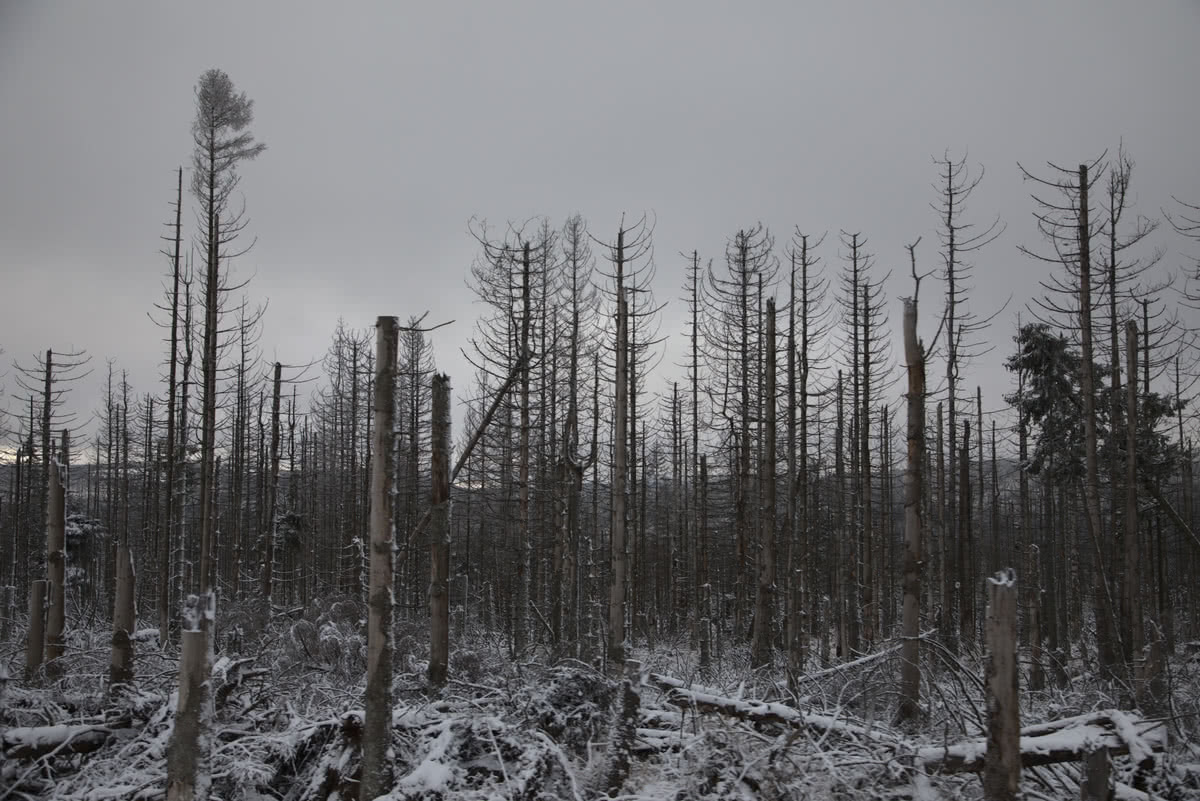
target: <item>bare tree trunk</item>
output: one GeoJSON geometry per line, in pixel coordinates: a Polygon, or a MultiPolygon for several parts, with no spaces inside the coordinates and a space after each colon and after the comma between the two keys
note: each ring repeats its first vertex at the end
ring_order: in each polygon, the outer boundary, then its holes
{"type": "Polygon", "coordinates": [[[959,588],[959,629],[960,641],[963,647],[968,647],[975,642],[976,628],[973,585],[975,581],[974,564],[971,558],[971,539],[970,466],[969,462],[970,450],[970,423],[968,419],[963,419],[963,440],[959,455],[959,487],[960,497],[958,506],[959,522],[957,529],[959,539],[957,543],[958,559],[957,580],[959,588]]]}
{"type": "MultiPolygon", "coordinates": [[[[1078,247],[1079,267],[1079,316],[1081,369],[1080,388],[1083,404],[1086,474],[1083,494],[1086,507],[1086,520],[1091,542],[1100,544],[1102,537],[1102,528],[1097,447],[1096,386],[1094,376],[1091,285],[1090,228],[1088,199],[1089,183],[1087,165],[1079,165],[1078,247]]],[[[1110,671],[1114,663],[1113,638],[1115,634],[1111,593],[1109,589],[1110,578],[1105,571],[1102,556],[1103,549],[1098,547],[1096,551],[1099,562],[1097,580],[1094,584],[1099,602],[1097,606],[1097,637],[1102,668],[1110,671]]]]}
{"type": "Polygon", "coordinates": [[[219,265],[219,220],[210,214],[209,237],[205,281],[203,347],[201,360],[202,374],[202,426],[200,492],[201,520],[198,587],[203,594],[214,588],[214,572],[212,562],[216,521],[214,505],[216,469],[216,390],[218,343],[219,265]]]}
{"type": "Polygon", "coordinates": [[[613,443],[614,455],[611,509],[611,576],[608,617],[608,646],[607,657],[609,672],[618,676],[624,667],[626,552],[626,532],[625,495],[627,432],[627,400],[626,396],[627,362],[627,307],[623,290],[618,290],[616,332],[614,426],[613,443]]]}
{"type": "Polygon", "coordinates": [[[1033,585],[1033,590],[1027,595],[1032,599],[1027,619],[1029,631],[1030,651],[1030,690],[1041,691],[1045,684],[1043,661],[1041,610],[1042,599],[1041,594],[1040,546],[1030,543],[1027,555],[1028,568],[1026,581],[1033,585]]]}
{"type": "Polygon", "coordinates": [[[168,642],[170,621],[171,547],[174,535],[176,468],[176,402],[178,355],[181,230],[182,184],[182,166],[178,171],[174,247],[172,262],[171,322],[169,344],[169,362],[166,445],[166,480],[165,505],[159,536],[158,561],[158,589],[157,606],[160,646],[165,648],[168,642]]]}
{"type": "Polygon", "coordinates": [[[1016,597],[1015,578],[1010,570],[988,580],[987,655],[985,670],[988,719],[988,740],[983,780],[984,796],[987,801],[1014,801],[1019,797],[1021,768],[1018,681],[1016,658],[1016,597]]]}
{"type": "Polygon", "coordinates": [[[699,461],[698,483],[699,493],[697,500],[699,518],[697,522],[697,581],[700,597],[697,615],[699,622],[699,668],[702,675],[707,675],[711,662],[711,580],[708,573],[709,542],[707,508],[708,477],[707,464],[707,455],[701,454],[699,461]]]}
{"type": "Polygon", "coordinates": [[[120,686],[132,683],[134,651],[132,636],[135,626],[135,580],[130,543],[129,516],[130,507],[129,488],[128,384],[124,373],[122,379],[121,464],[121,487],[122,523],[117,545],[115,572],[115,595],[113,605],[113,626],[110,665],[110,693],[120,686]]]}
{"type": "Polygon", "coordinates": [[[859,460],[862,516],[861,556],[862,560],[862,610],[864,647],[869,648],[876,640],[878,628],[879,598],[876,588],[875,560],[877,555],[873,515],[870,438],[871,422],[871,325],[870,288],[864,280],[862,303],[862,375],[860,380],[862,405],[858,432],[860,452],[859,460]]]}
{"type": "Polygon", "coordinates": [[[431,458],[432,470],[430,499],[432,514],[430,528],[431,568],[430,599],[431,627],[431,646],[428,679],[433,686],[439,687],[446,684],[449,652],[449,561],[450,539],[449,512],[450,483],[449,466],[450,416],[450,383],[447,375],[435,375],[432,380],[432,429],[431,458]]]}
{"type": "Polygon", "coordinates": [[[940,538],[940,563],[941,595],[939,627],[942,641],[949,646],[957,641],[953,635],[954,625],[953,611],[955,603],[953,577],[956,572],[952,547],[954,541],[948,519],[949,501],[947,497],[947,474],[954,474],[953,465],[947,462],[945,428],[943,405],[940,401],[937,406],[937,454],[936,465],[938,534],[940,538]]]}
{"type": "Polygon", "coordinates": [[[271,446],[271,474],[266,488],[267,494],[263,552],[261,572],[261,589],[266,616],[269,620],[272,601],[276,530],[276,519],[281,451],[281,430],[280,411],[282,366],[280,362],[274,364],[273,383],[271,446]]]}
{"type": "Polygon", "coordinates": [[[209,780],[202,770],[202,762],[206,755],[200,752],[206,741],[204,734],[207,721],[206,708],[209,703],[207,678],[211,668],[208,662],[207,628],[201,628],[200,620],[206,615],[206,611],[193,608],[185,612],[185,629],[182,634],[179,667],[179,695],[167,761],[167,801],[190,801],[207,798],[209,780]]]}
{"type": "Polygon", "coordinates": [[[530,446],[530,366],[528,357],[530,345],[531,290],[530,286],[531,270],[530,243],[523,244],[522,261],[522,305],[520,335],[520,403],[518,517],[517,576],[513,623],[513,646],[514,658],[520,659],[528,646],[528,624],[529,616],[532,550],[530,517],[530,446]]]}
{"type": "Polygon", "coordinates": [[[766,320],[765,392],[765,442],[760,473],[763,484],[759,565],[752,644],[752,667],[757,669],[771,665],[775,595],[775,581],[776,545],[775,540],[776,506],[776,314],[775,299],[767,300],[766,320]]]}
{"type": "Polygon", "coordinates": [[[38,579],[32,582],[30,588],[29,613],[29,625],[26,644],[25,682],[33,682],[42,663],[43,659],[45,632],[44,622],[45,616],[45,604],[47,581],[38,579]]]}
{"type": "Polygon", "coordinates": [[[57,662],[64,654],[65,608],[65,491],[62,472],[57,460],[52,460],[50,464],[48,489],[47,524],[47,571],[49,603],[46,630],[46,645],[45,654],[47,674],[53,679],[62,674],[62,666],[57,662]]]}
{"type": "Polygon", "coordinates": [[[135,625],[134,613],[135,607],[134,599],[135,581],[131,553],[127,538],[123,538],[117,549],[116,580],[116,596],[114,600],[112,643],[110,666],[110,692],[122,685],[130,685],[134,676],[133,668],[134,648],[132,637],[135,625]]]}
{"type": "Polygon", "coordinates": [[[920,713],[919,677],[919,652],[920,581],[922,561],[922,522],[923,468],[925,452],[925,358],[922,346],[917,336],[917,301],[915,297],[904,301],[904,340],[908,379],[907,410],[907,467],[905,475],[905,554],[904,559],[903,644],[901,654],[901,698],[899,718],[904,721],[915,721],[920,713]]]}
{"type": "MultiPolygon", "coordinates": [[[[789,323],[787,337],[787,401],[786,434],[787,438],[786,513],[787,548],[786,645],[788,657],[787,670],[790,690],[794,693],[798,690],[796,678],[804,670],[804,644],[807,633],[803,624],[803,589],[806,576],[800,565],[801,553],[799,530],[801,525],[797,503],[797,496],[801,486],[797,472],[797,425],[796,302],[795,291],[796,253],[792,251],[792,267],[789,283],[789,323]]],[[[802,238],[802,247],[807,250],[807,238],[802,238]]],[[[805,260],[806,252],[800,259],[805,260]]]]}
{"type": "Polygon", "coordinates": [[[371,472],[371,544],[370,551],[367,668],[360,793],[360,801],[369,801],[389,791],[392,785],[391,746],[392,617],[393,611],[392,595],[394,527],[393,516],[396,460],[394,432],[395,386],[399,330],[398,318],[390,316],[382,316],[377,319],[376,330],[377,334],[374,409],[375,420],[371,472]]]}
{"type": "Polygon", "coordinates": [[[1139,537],[1137,491],[1137,382],[1134,378],[1137,374],[1137,323],[1130,319],[1126,324],[1127,374],[1130,378],[1126,386],[1127,398],[1126,426],[1127,431],[1124,566],[1126,571],[1123,584],[1124,594],[1121,613],[1121,629],[1130,641],[1126,645],[1126,658],[1129,662],[1140,657],[1144,638],[1141,605],[1142,584],[1139,557],[1139,537]]]}

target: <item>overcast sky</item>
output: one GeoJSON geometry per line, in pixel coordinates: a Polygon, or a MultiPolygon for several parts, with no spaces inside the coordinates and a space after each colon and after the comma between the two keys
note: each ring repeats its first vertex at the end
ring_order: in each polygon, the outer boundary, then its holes
{"type": "MultiPolygon", "coordinates": [[[[1199,4],[1194,2],[830,3],[625,2],[561,3],[72,3],[0,0],[0,340],[6,395],[13,395],[12,359],[28,362],[47,348],[85,347],[92,354],[97,380],[77,391],[77,405],[95,409],[106,358],[127,371],[136,392],[155,391],[164,348],[147,313],[160,298],[167,261],[158,254],[178,165],[188,163],[195,80],[209,67],[222,68],[255,102],[254,132],[270,149],[241,171],[254,248],[239,264],[252,300],[270,300],[262,338],[266,358],[300,363],[323,355],[338,318],[368,328],[380,313],[458,321],[434,336],[436,359],[462,394],[470,371],[458,354],[478,313],[465,282],[476,247],[466,228],[473,215],[498,224],[545,214],[556,224],[580,211],[597,237],[610,236],[623,212],[655,214],[656,295],[668,301],[661,332],[681,334],[684,250],[718,260],[735,230],[762,220],[783,244],[794,226],[830,236],[821,254],[829,268],[838,268],[837,231],[862,231],[881,271],[908,272],[904,244],[924,235],[919,257],[930,270],[937,265],[932,158],[949,149],[988,171],[966,218],[984,223],[998,213],[1009,229],[977,259],[974,307],[984,312],[1015,296],[989,333],[998,348],[965,374],[997,407],[1009,381],[1000,368],[1016,321],[1045,267],[1017,253],[1018,242],[1036,242],[1031,202],[1016,165],[1076,164],[1124,141],[1137,162],[1133,186],[1140,212],[1153,215],[1174,195],[1200,203],[1199,4]]],[[[932,331],[941,287],[927,281],[922,290],[924,322],[932,331]]],[[[1186,243],[1161,233],[1169,267],[1185,263],[1186,243]]],[[[894,331],[908,280],[887,286],[894,331]]]]}

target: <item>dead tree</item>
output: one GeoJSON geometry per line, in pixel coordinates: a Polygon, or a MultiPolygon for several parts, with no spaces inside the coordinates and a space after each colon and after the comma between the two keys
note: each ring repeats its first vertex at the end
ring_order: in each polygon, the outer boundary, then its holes
{"type": "Polygon", "coordinates": [[[771,665],[774,612],[776,591],[776,545],[775,538],[776,516],[775,512],[776,498],[776,311],[775,298],[767,300],[766,316],[765,371],[765,440],[760,470],[763,487],[761,508],[759,516],[761,526],[759,539],[758,570],[752,642],[752,667],[757,668],[771,665]]]}
{"type": "Polygon", "coordinates": [[[431,645],[428,678],[431,685],[440,687],[446,683],[449,653],[449,562],[450,540],[449,510],[450,486],[449,453],[450,431],[450,384],[448,375],[434,375],[432,383],[433,410],[431,461],[432,473],[430,498],[431,510],[430,537],[431,559],[430,599],[431,627],[431,645]]]}
{"type": "Polygon", "coordinates": [[[915,242],[909,249],[914,281],[914,297],[904,299],[904,343],[908,382],[907,405],[907,463],[904,488],[905,534],[902,635],[904,639],[901,655],[901,697],[899,717],[903,722],[917,719],[920,707],[919,628],[921,585],[921,570],[923,562],[923,467],[925,463],[925,356],[923,344],[917,336],[919,279],[915,270],[915,242]]]}
{"type": "Polygon", "coordinates": [[[1137,323],[1130,319],[1126,324],[1127,373],[1126,448],[1126,477],[1124,564],[1125,573],[1122,584],[1121,613],[1121,629],[1127,639],[1125,646],[1128,660],[1141,656],[1144,637],[1141,603],[1142,584],[1139,560],[1137,427],[1138,423],[1137,394],[1137,370],[1138,342],[1137,323]]]}
{"type": "Polygon", "coordinates": [[[396,317],[380,316],[376,325],[377,334],[371,484],[371,534],[368,603],[367,671],[360,794],[361,801],[369,801],[390,790],[392,775],[389,754],[391,750],[392,603],[393,555],[394,534],[393,513],[395,474],[394,425],[395,377],[398,350],[399,324],[396,317]]]}
{"type": "Polygon", "coordinates": [[[65,646],[64,634],[65,628],[65,492],[63,472],[56,458],[50,464],[47,498],[47,585],[49,601],[46,629],[46,646],[45,653],[48,674],[54,677],[61,674],[62,666],[55,661],[62,657],[65,646]]]}
{"type": "Polygon", "coordinates": [[[280,412],[281,396],[282,365],[279,361],[274,364],[273,380],[270,457],[271,463],[267,492],[266,515],[261,573],[261,589],[265,613],[269,618],[273,588],[273,572],[275,556],[276,523],[280,464],[281,428],[280,412]]]}
{"type": "Polygon", "coordinates": [[[172,283],[169,300],[170,333],[169,337],[166,439],[165,449],[166,459],[164,505],[162,521],[158,533],[158,585],[156,603],[158,618],[160,646],[165,646],[168,641],[170,618],[171,547],[175,535],[176,485],[176,473],[179,463],[176,451],[179,438],[177,428],[177,373],[179,365],[180,291],[181,283],[190,281],[181,271],[181,258],[182,167],[178,168],[175,207],[174,235],[168,239],[174,244],[171,252],[162,251],[172,260],[172,283]]]}
{"type": "MultiPolygon", "coordinates": [[[[611,576],[609,595],[607,658],[610,672],[618,675],[623,668],[625,653],[625,589],[627,561],[625,493],[627,450],[627,373],[626,368],[627,350],[627,304],[623,289],[619,289],[617,297],[615,375],[615,396],[613,445],[614,457],[611,486],[611,544],[610,548],[611,576]]],[[[623,230],[618,233],[618,253],[623,252],[623,230]]]]}

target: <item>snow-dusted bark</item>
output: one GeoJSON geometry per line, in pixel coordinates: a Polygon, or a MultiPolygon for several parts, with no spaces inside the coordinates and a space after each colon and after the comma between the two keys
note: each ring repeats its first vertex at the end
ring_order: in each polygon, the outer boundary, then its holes
{"type": "Polygon", "coordinates": [[[179,689],[173,729],[168,752],[167,769],[167,801],[201,801],[207,797],[211,782],[206,765],[209,751],[208,732],[212,711],[208,680],[211,667],[211,655],[208,640],[214,627],[215,599],[212,594],[207,594],[200,599],[190,596],[185,607],[179,667],[179,689]]]}

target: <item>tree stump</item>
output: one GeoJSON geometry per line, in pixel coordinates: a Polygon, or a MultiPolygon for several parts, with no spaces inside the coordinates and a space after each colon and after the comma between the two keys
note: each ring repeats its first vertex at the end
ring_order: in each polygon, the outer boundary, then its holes
{"type": "Polygon", "coordinates": [[[1016,661],[1016,598],[1015,573],[1009,568],[988,579],[988,601],[986,631],[988,649],[985,668],[988,720],[988,739],[983,781],[984,797],[990,801],[1016,801],[1019,795],[1021,766],[1017,668],[1016,661]]]}

